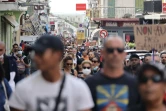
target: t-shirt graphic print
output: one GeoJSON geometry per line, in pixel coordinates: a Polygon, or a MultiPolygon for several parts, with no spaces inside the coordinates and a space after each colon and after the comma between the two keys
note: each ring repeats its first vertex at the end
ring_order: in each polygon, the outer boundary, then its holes
{"type": "MultiPolygon", "coordinates": [[[[41,98],[43,99],[39,98],[37,100],[37,111],[55,111],[56,99],[58,98],[41,98]]],[[[67,111],[67,99],[65,98],[61,98],[58,108],[58,111],[67,111]]]]}
{"type": "Polygon", "coordinates": [[[111,85],[101,85],[97,86],[97,102],[96,100],[97,106],[99,111],[126,111],[128,103],[129,103],[129,91],[128,91],[129,89],[127,85],[119,85],[113,84],[111,85]]]}

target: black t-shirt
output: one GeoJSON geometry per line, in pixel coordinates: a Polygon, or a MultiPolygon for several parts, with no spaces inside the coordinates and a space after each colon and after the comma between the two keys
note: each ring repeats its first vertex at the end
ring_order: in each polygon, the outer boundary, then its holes
{"type": "Polygon", "coordinates": [[[127,110],[128,111],[146,111],[146,109],[144,105],[142,104],[138,105],[132,107],[127,110]]]}
{"type": "Polygon", "coordinates": [[[115,79],[116,78],[110,78],[99,72],[95,76],[91,76],[91,77],[85,80],[89,87],[91,91],[95,106],[93,109],[93,111],[106,111],[110,109],[118,111],[126,111],[128,107],[130,107],[136,105],[138,102],[139,104],[139,95],[137,89],[137,84],[136,79],[126,72],[120,77],[115,79]]]}

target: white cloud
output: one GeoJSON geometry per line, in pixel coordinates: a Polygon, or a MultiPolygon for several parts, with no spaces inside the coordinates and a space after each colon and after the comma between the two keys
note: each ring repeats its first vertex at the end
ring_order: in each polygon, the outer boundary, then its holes
{"type": "Polygon", "coordinates": [[[51,12],[54,13],[61,13],[61,14],[65,13],[63,14],[68,13],[81,13],[84,11],[78,11],[80,12],[76,11],[76,3],[87,3],[87,0],[51,0],[50,4],[51,8],[51,12]]]}

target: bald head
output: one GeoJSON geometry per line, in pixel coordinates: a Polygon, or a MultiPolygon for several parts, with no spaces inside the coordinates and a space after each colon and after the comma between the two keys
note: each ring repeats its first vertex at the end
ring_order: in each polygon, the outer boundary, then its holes
{"type": "Polygon", "coordinates": [[[5,46],[4,42],[0,41],[0,56],[5,54],[5,46]]]}
{"type": "Polygon", "coordinates": [[[1,41],[0,40],[0,45],[4,46],[5,48],[5,43],[1,41]]]}
{"type": "Polygon", "coordinates": [[[115,37],[110,37],[106,38],[104,43],[104,47],[107,47],[109,44],[114,43],[119,45],[119,46],[124,48],[125,46],[124,42],[122,38],[118,36],[113,36],[115,37]]]}

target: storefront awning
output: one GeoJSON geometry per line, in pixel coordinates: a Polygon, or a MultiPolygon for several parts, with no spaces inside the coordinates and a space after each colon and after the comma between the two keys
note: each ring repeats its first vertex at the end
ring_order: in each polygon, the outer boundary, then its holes
{"type": "Polygon", "coordinates": [[[96,29],[92,32],[91,37],[91,39],[95,38],[99,38],[100,36],[100,31],[104,29],[96,29]]]}
{"type": "Polygon", "coordinates": [[[147,20],[148,19],[153,19],[157,20],[166,19],[166,14],[154,14],[152,15],[146,15],[143,17],[147,20]]]}
{"type": "Polygon", "coordinates": [[[4,17],[11,25],[13,27],[16,29],[20,28],[19,27],[19,24],[17,22],[12,16],[6,15],[4,17]]]}

